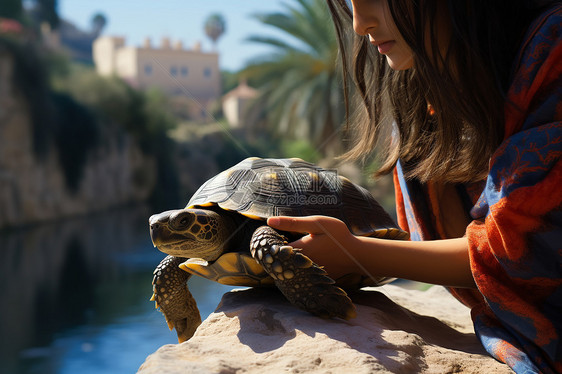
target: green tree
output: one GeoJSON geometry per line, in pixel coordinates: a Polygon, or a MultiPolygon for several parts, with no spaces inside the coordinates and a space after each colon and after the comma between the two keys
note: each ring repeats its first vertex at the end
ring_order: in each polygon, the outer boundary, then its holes
{"type": "Polygon", "coordinates": [[[21,0],[2,0],[0,3],[0,17],[10,18],[14,19],[18,19],[21,17],[23,8],[21,0]]]}
{"type": "Polygon", "coordinates": [[[294,139],[308,139],[323,156],[334,156],[343,150],[339,133],[344,117],[345,110],[340,69],[336,65],[338,50],[335,32],[325,0],[295,0],[295,6],[285,4],[286,12],[254,15],[258,20],[292,37],[294,42],[287,42],[279,38],[263,36],[252,36],[248,40],[270,46],[274,51],[251,64],[241,72],[256,84],[261,94],[253,106],[260,109],[260,123],[266,127],[288,135],[294,139]]]}
{"type": "Polygon", "coordinates": [[[226,23],[222,15],[218,14],[211,14],[205,22],[204,27],[206,35],[212,40],[214,47],[218,39],[223,35],[226,30],[226,23]]]}

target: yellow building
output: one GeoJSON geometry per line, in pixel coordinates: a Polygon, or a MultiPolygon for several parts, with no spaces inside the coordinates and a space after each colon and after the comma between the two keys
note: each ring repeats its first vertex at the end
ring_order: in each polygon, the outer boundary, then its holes
{"type": "Polygon", "coordinates": [[[93,57],[97,72],[101,75],[106,76],[116,75],[126,80],[132,85],[141,89],[155,87],[176,98],[185,98],[194,117],[207,117],[206,112],[210,104],[218,100],[221,94],[219,59],[218,52],[202,52],[200,44],[196,44],[192,49],[185,49],[181,42],[171,43],[169,38],[163,38],[160,46],[156,47],[151,45],[150,39],[146,39],[142,47],[127,46],[123,37],[102,36],[94,41],[93,48],[93,57]]]}

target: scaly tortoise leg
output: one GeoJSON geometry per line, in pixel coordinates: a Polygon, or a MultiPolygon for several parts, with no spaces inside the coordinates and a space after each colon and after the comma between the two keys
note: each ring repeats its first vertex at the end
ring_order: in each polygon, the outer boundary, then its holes
{"type": "Polygon", "coordinates": [[[191,275],[179,268],[179,265],[188,259],[176,257],[169,255],[163,259],[154,271],[153,286],[153,295],[151,300],[156,302],[156,308],[160,308],[171,331],[175,327],[179,343],[183,342],[191,338],[197,328],[201,323],[201,317],[195,300],[187,287],[187,281],[191,275]]]}
{"type": "Polygon", "coordinates": [[[342,289],[334,285],[335,281],[329,277],[325,271],[297,249],[287,245],[284,237],[279,234],[272,228],[268,226],[261,226],[254,232],[250,244],[250,250],[253,257],[263,266],[266,271],[274,280],[275,284],[290,302],[296,306],[318,316],[327,318],[336,317],[347,319],[354,318],[356,314],[355,306],[342,289]]]}

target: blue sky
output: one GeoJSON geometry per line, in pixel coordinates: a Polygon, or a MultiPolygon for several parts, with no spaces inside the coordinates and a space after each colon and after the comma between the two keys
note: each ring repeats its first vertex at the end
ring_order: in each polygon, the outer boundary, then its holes
{"type": "Polygon", "coordinates": [[[284,4],[294,4],[290,0],[147,0],[58,0],[59,12],[62,17],[74,23],[81,28],[90,30],[90,22],[93,15],[98,12],[105,13],[108,23],[102,34],[109,35],[125,36],[129,45],[141,45],[146,37],[151,37],[153,45],[158,45],[162,37],[168,36],[172,41],[181,40],[186,48],[200,40],[204,50],[212,50],[212,43],[204,34],[203,27],[205,19],[212,13],[221,13],[227,22],[227,31],[218,42],[217,48],[220,53],[220,65],[222,69],[236,70],[244,66],[245,62],[268,52],[270,48],[244,40],[251,35],[266,35],[283,37],[283,34],[252,19],[251,15],[255,13],[270,13],[285,10],[284,4]]]}

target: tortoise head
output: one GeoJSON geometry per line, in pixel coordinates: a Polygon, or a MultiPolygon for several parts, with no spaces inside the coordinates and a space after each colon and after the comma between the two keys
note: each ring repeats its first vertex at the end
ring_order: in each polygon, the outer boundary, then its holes
{"type": "Polygon", "coordinates": [[[153,244],[161,251],[172,256],[190,258],[194,257],[201,258],[210,261],[214,260],[222,254],[224,246],[228,240],[231,232],[227,226],[225,220],[217,213],[211,210],[195,209],[182,209],[178,210],[172,210],[153,215],[149,219],[150,233],[153,244]]]}

